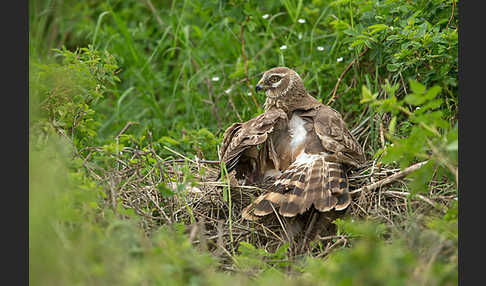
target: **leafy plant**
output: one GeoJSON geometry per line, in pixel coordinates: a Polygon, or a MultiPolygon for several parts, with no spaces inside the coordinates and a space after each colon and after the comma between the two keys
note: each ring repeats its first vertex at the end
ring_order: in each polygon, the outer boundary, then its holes
{"type": "MultiPolygon", "coordinates": [[[[59,285],[83,284],[248,285],[457,285],[457,201],[433,207],[437,212],[424,213],[411,211],[402,215],[401,223],[337,220],[339,235],[346,238],[346,245],[334,249],[323,259],[305,255],[302,260],[290,259],[285,243],[274,254],[240,240],[230,189],[224,187],[221,195],[230,207],[227,219],[231,243],[240,241],[238,250],[223,257],[199,250],[184,232],[185,225],[161,223],[160,216],[166,199],[178,199],[178,208],[192,214],[188,223],[199,223],[188,200],[187,189],[197,185],[197,174],[186,165],[167,173],[169,161],[181,158],[215,160],[224,129],[234,122],[246,120],[262,112],[264,94],[254,94],[253,87],[263,71],[278,64],[292,67],[301,75],[309,92],[341,113],[351,130],[359,125],[370,133],[359,138],[367,154],[384,164],[405,168],[418,161],[429,161],[406,181],[412,195],[457,194],[458,104],[458,13],[456,0],[409,1],[377,0],[172,1],[102,0],[80,1],[41,0],[29,2],[29,108],[30,112],[29,201],[29,274],[32,284],[59,285]],[[141,180],[135,192],[150,186],[162,198],[160,202],[149,202],[136,210],[122,206],[121,199],[111,200],[109,180],[99,179],[111,171],[124,172],[165,180],[141,180]]],[[[127,179],[111,184],[120,187],[129,183],[127,179]]]]}
{"type": "Polygon", "coordinates": [[[427,160],[427,164],[412,175],[415,180],[411,184],[412,190],[423,192],[427,190],[426,185],[436,170],[439,174],[450,175],[457,185],[458,170],[457,165],[458,133],[457,124],[453,126],[445,119],[446,113],[440,107],[444,107],[444,99],[439,96],[442,88],[435,86],[428,89],[416,81],[410,80],[410,92],[402,99],[398,99],[395,95],[398,85],[391,86],[388,82],[382,86],[385,91],[385,99],[378,99],[378,93],[371,94],[368,88],[364,85],[361,103],[366,103],[376,107],[379,113],[390,113],[392,117],[385,136],[392,143],[376,152],[375,157],[383,155],[380,160],[385,163],[399,162],[401,169],[408,167],[413,160],[427,160]],[[399,116],[405,116],[400,121],[407,123],[406,128],[401,130],[403,132],[397,132],[397,123],[399,116]]]}
{"type": "Polygon", "coordinates": [[[46,130],[46,128],[53,128],[71,139],[76,147],[83,147],[92,142],[97,133],[97,128],[101,125],[100,120],[95,114],[93,107],[103,98],[109,88],[114,86],[120,80],[115,74],[118,68],[115,58],[106,51],[102,53],[90,47],[70,51],[65,48],[55,50],[62,59],[62,63],[33,63],[30,80],[31,88],[35,93],[32,97],[31,105],[38,105],[41,114],[33,118],[38,122],[31,120],[31,124],[36,124],[35,131],[46,130]]]}
{"type": "Polygon", "coordinates": [[[283,244],[273,253],[267,252],[266,250],[257,248],[251,244],[246,242],[240,242],[238,249],[239,254],[235,255],[234,258],[236,266],[242,271],[246,273],[251,273],[255,274],[263,271],[267,271],[272,268],[283,269],[291,264],[287,257],[287,253],[289,245],[288,243],[283,244]]]}

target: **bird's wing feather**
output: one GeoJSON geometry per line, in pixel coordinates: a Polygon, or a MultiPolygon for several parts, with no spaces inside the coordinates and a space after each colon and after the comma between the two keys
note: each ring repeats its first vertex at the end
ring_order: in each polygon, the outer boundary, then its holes
{"type": "Polygon", "coordinates": [[[334,209],[339,210],[345,209],[351,202],[351,197],[348,190],[348,185],[346,173],[341,163],[327,162],[327,155],[321,154],[309,154],[303,153],[299,158],[290,165],[275,181],[272,186],[267,187],[269,191],[261,195],[251,204],[244,209],[242,217],[246,219],[253,220],[272,213],[274,209],[278,209],[279,214],[289,218],[305,212],[313,205],[318,210],[322,212],[326,212],[334,209]]]}
{"type": "Polygon", "coordinates": [[[362,148],[354,137],[347,128],[346,125],[341,116],[338,112],[327,106],[323,105],[319,108],[311,110],[301,115],[303,117],[310,117],[313,119],[315,132],[321,141],[326,153],[328,153],[327,160],[329,160],[350,165],[354,167],[358,167],[365,161],[365,157],[362,148]]]}
{"type": "Polygon", "coordinates": [[[273,108],[258,116],[243,123],[235,123],[226,130],[223,136],[223,142],[220,151],[220,159],[227,167],[227,171],[230,172],[237,164],[244,151],[250,148],[261,144],[267,140],[268,134],[272,132],[276,127],[279,124],[287,120],[287,115],[282,109],[273,108]]]}

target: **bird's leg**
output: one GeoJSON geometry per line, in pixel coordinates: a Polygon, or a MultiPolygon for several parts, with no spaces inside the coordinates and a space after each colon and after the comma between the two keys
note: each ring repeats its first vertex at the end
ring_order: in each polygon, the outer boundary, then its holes
{"type": "Polygon", "coordinates": [[[262,175],[260,173],[260,167],[259,160],[253,159],[255,158],[250,158],[249,161],[249,171],[246,177],[245,184],[246,185],[253,185],[256,183],[261,183],[262,179],[262,175]]]}

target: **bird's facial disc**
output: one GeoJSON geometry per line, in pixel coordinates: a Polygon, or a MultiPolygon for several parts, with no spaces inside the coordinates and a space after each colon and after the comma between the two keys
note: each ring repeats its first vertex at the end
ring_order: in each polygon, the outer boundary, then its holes
{"type": "Polygon", "coordinates": [[[269,90],[273,90],[279,87],[282,83],[284,78],[285,78],[286,74],[278,73],[274,73],[272,74],[264,75],[260,81],[257,84],[255,88],[256,91],[263,90],[267,91],[269,90]]]}

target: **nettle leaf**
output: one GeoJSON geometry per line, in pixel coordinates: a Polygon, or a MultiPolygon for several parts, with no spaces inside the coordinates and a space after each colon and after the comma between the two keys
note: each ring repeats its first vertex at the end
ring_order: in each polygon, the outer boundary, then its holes
{"type": "Polygon", "coordinates": [[[404,150],[403,145],[398,142],[393,144],[385,147],[383,154],[383,157],[381,158],[381,162],[386,163],[393,163],[399,161],[403,156],[404,150]]]}
{"type": "Polygon", "coordinates": [[[436,164],[432,161],[434,160],[429,160],[428,162],[419,169],[415,171],[408,175],[412,180],[409,184],[411,190],[411,194],[422,193],[426,192],[428,190],[427,186],[434,174],[435,166],[436,164]]]}
{"type": "Polygon", "coordinates": [[[410,88],[415,94],[423,95],[426,89],[426,87],[417,81],[413,80],[409,80],[410,88]]]}
{"type": "Polygon", "coordinates": [[[442,88],[439,86],[434,86],[430,88],[429,88],[426,93],[425,96],[426,99],[429,100],[433,99],[441,92],[442,88]]]}
{"type": "Polygon", "coordinates": [[[443,111],[442,110],[438,110],[436,111],[432,111],[414,116],[411,119],[411,121],[418,124],[422,122],[423,123],[428,125],[442,127],[446,127],[447,129],[448,123],[448,122],[442,119],[443,115],[443,111]]]}
{"type": "Polygon", "coordinates": [[[416,108],[414,112],[416,115],[421,114],[425,112],[426,111],[438,108],[442,105],[443,101],[442,99],[437,99],[429,101],[423,105],[416,108]]]}
{"type": "Polygon", "coordinates": [[[406,96],[405,95],[404,101],[409,104],[411,105],[418,106],[424,104],[426,100],[427,100],[425,96],[421,94],[411,93],[406,96]]]}

